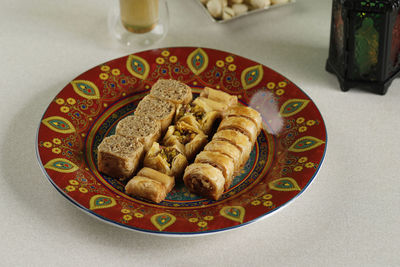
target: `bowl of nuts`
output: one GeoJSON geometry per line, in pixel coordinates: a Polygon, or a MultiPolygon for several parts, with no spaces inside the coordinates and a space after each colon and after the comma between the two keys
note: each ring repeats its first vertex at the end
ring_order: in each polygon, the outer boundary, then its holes
{"type": "Polygon", "coordinates": [[[260,12],[285,5],[290,4],[295,2],[295,0],[196,0],[206,11],[206,12],[213,21],[220,23],[222,23],[248,15],[260,12]]]}

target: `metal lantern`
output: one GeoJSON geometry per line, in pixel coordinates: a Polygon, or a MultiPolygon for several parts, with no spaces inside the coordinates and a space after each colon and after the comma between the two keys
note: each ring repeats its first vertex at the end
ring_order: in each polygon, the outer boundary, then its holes
{"type": "Polygon", "coordinates": [[[393,79],[400,76],[400,0],[333,0],[330,46],[329,55],[326,66],[327,71],[335,74],[338,78],[342,91],[347,91],[351,88],[356,87],[367,89],[379,94],[385,94],[393,79]]]}

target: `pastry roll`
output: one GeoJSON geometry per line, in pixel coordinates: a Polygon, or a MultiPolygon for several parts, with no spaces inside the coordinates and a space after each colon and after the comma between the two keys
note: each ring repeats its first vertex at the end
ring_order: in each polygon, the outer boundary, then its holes
{"type": "Polygon", "coordinates": [[[171,191],[175,184],[175,178],[170,176],[153,169],[147,167],[143,167],[137,174],[137,176],[141,176],[146,177],[153,180],[160,182],[165,188],[166,189],[166,193],[168,193],[171,191]]]}
{"type": "Polygon", "coordinates": [[[205,163],[193,163],[186,168],[183,179],[185,184],[191,192],[204,197],[215,200],[218,200],[222,194],[224,190],[225,179],[221,171],[217,168],[205,163]]]}
{"type": "Polygon", "coordinates": [[[213,100],[217,102],[223,103],[229,106],[232,106],[237,105],[238,101],[237,96],[234,96],[220,90],[213,89],[208,87],[205,87],[202,92],[201,91],[200,97],[209,98],[207,99],[213,100]]]}
{"type": "Polygon", "coordinates": [[[131,116],[128,116],[120,121],[117,125],[116,130],[116,135],[121,135],[127,137],[133,137],[137,139],[144,144],[145,151],[149,150],[153,143],[154,142],[158,141],[161,135],[161,124],[159,121],[155,121],[148,116],[140,115],[135,115],[131,116]]]}
{"type": "Polygon", "coordinates": [[[260,133],[262,126],[262,119],[260,113],[254,109],[250,107],[244,106],[235,106],[230,108],[224,113],[224,117],[237,116],[244,117],[252,121],[256,126],[258,130],[257,135],[260,133]]]}
{"type": "Polygon", "coordinates": [[[144,158],[143,166],[151,168],[168,175],[177,178],[181,177],[182,174],[188,163],[186,158],[179,149],[176,145],[167,147],[161,146],[156,142],[154,142],[152,147],[146,154],[144,158]]]}
{"type": "Polygon", "coordinates": [[[187,85],[177,80],[169,79],[159,79],[152,87],[150,91],[150,95],[165,100],[173,102],[175,104],[189,104],[192,100],[192,93],[191,88],[187,85]]]}
{"type": "Polygon", "coordinates": [[[256,124],[250,120],[244,117],[240,117],[234,116],[232,117],[225,117],[221,122],[219,126],[217,131],[223,130],[226,129],[233,129],[242,133],[248,137],[253,145],[258,135],[258,130],[256,124]]]}
{"type": "Polygon", "coordinates": [[[202,130],[205,134],[209,134],[211,131],[215,121],[220,118],[220,114],[216,111],[212,111],[212,109],[202,103],[199,105],[191,103],[187,105],[178,105],[175,116],[175,122],[179,121],[183,121],[187,123],[192,126],[202,130]]]}
{"type": "Polygon", "coordinates": [[[160,121],[161,125],[161,132],[163,133],[168,127],[171,123],[175,114],[175,105],[171,102],[163,100],[148,95],[142,99],[138,105],[135,114],[147,116],[157,121],[160,121]]]}
{"type": "Polygon", "coordinates": [[[234,168],[234,164],[233,159],[232,159],[228,156],[218,152],[208,151],[202,151],[196,156],[195,163],[206,163],[211,165],[214,167],[219,169],[222,173],[225,179],[224,188],[225,190],[229,189],[233,179],[234,168]]]}
{"type": "Polygon", "coordinates": [[[240,157],[240,169],[247,161],[251,152],[253,144],[252,144],[247,136],[240,132],[235,130],[230,129],[226,129],[224,130],[219,130],[214,134],[213,139],[214,140],[226,141],[236,146],[240,151],[241,152],[240,157]]]}
{"type": "Polygon", "coordinates": [[[217,140],[212,140],[204,147],[204,151],[209,151],[218,152],[222,154],[226,155],[232,159],[234,163],[235,169],[236,172],[240,169],[241,161],[240,163],[241,157],[241,152],[238,147],[227,141],[217,140]]]}
{"type": "Polygon", "coordinates": [[[199,96],[201,97],[197,97],[192,103],[197,105],[201,105],[210,107],[213,111],[216,111],[220,113],[221,114],[228,109],[229,106],[227,104],[213,100],[208,98],[203,97],[199,96]]]}
{"type": "Polygon", "coordinates": [[[143,144],[135,138],[130,138],[122,136],[117,135],[113,135],[103,139],[97,149],[97,153],[98,167],[99,171],[112,177],[123,179],[131,177],[136,170],[142,158],[144,150],[143,148],[143,144]]]}
{"type": "Polygon", "coordinates": [[[188,161],[194,158],[197,153],[203,149],[207,142],[207,136],[200,130],[182,121],[178,121],[175,125],[171,125],[168,129],[165,135],[163,140],[163,144],[167,146],[171,146],[176,145],[180,151],[184,151],[185,156],[186,156],[188,161]]]}
{"type": "Polygon", "coordinates": [[[151,179],[147,177],[139,176],[135,176],[129,181],[125,187],[125,192],[130,195],[143,198],[154,202],[158,203],[165,199],[167,193],[164,185],[160,182],[156,180],[151,179]]]}

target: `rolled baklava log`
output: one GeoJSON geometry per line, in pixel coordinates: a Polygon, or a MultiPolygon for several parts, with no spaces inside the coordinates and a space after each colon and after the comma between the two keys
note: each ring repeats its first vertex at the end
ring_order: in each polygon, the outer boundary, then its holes
{"type": "Polygon", "coordinates": [[[159,182],[151,179],[147,177],[139,176],[134,176],[128,183],[125,187],[125,190],[127,194],[137,197],[139,197],[158,203],[165,199],[166,195],[166,190],[164,186],[159,182]]]}
{"type": "Polygon", "coordinates": [[[200,97],[202,97],[218,102],[223,103],[230,107],[233,106],[237,105],[238,101],[237,96],[234,96],[220,90],[213,89],[206,86],[200,94],[200,97]]]}
{"type": "Polygon", "coordinates": [[[217,168],[205,163],[193,163],[186,168],[183,179],[186,186],[192,192],[198,195],[214,200],[218,200],[224,191],[225,179],[221,171],[217,168]]]}
{"type": "Polygon", "coordinates": [[[262,128],[262,118],[259,112],[254,109],[250,107],[244,106],[235,106],[230,108],[224,113],[224,117],[231,117],[233,116],[244,117],[250,120],[256,125],[257,129],[257,137],[260,132],[262,128]]]}
{"type": "Polygon", "coordinates": [[[258,131],[257,127],[254,122],[244,117],[230,116],[232,117],[225,117],[221,122],[216,132],[227,129],[232,129],[240,132],[247,136],[252,144],[254,144],[256,139],[258,135],[258,131]]]}
{"type": "Polygon", "coordinates": [[[232,182],[233,178],[233,174],[235,169],[233,159],[232,159],[228,156],[218,152],[210,151],[202,151],[197,155],[195,159],[195,163],[205,163],[211,165],[216,168],[217,168],[221,171],[223,175],[225,180],[224,185],[224,190],[228,190],[232,182]]]}
{"type": "Polygon", "coordinates": [[[179,104],[177,107],[174,122],[183,121],[194,127],[200,129],[207,135],[210,133],[216,120],[220,118],[221,116],[220,112],[214,111],[203,102],[199,102],[196,104],[192,103],[185,105],[179,104]]]}
{"type": "Polygon", "coordinates": [[[218,152],[225,155],[229,157],[233,160],[234,164],[234,168],[235,172],[239,171],[241,167],[241,152],[238,147],[227,141],[217,140],[212,140],[204,147],[204,151],[209,151],[218,152]]]}
{"type": "Polygon", "coordinates": [[[229,107],[227,104],[203,97],[198,97],[191,103],[198,105],[204,105],[208,106],[214,111],[216,111],[220,113],[221,114],[223,114],[229,107]]]}
{"type": "Polygon", "coordinates": [[[161,183],[165,186],[166,190],[167,194],[168,193],[171,191],[175,184],[175,180],[174,177],[164,174],[158,171],[147,167],[143,167],[137,174],[137,175],[147,177],[151,179],[155,180],[161,183]]]}
{"type": "Polygon", "coordinates": [[[142,158],[144,150],[142,143],[135,138],[131,138],[117,135],[113,135],[103,139],[103,140],[97,148],[98,166],[99,171],[112,177],[123,179],[129,178],[133,175],[137,168],[142,158]]]}
{"type": "Polygon", "coordinates": [[[176,145],[180,151],[184,151],[185,156],[186,156],[188,161],[191,161],[198,152],[202,150],[207,143],[208,142],[207,137],[201,130],[194,127],[182,121],[178,121],[175,125],[170,125],[163,139],[163,144],[167,146],[172,146],[176,145]]]}
{"type": "Polygon", "coordinates": [[[171,79],[159,79],[152,87],[150,91],[150,95],[165,100],[173,102],[175,104],[189,104],[192,100],[192,93],[191,88],[187,85],[179,81],[171,79]]]}
{"type": "Polygon", "coordinates": [[[188,163],[186,157],[179,149],[176,145],[172,146],[162,146],[158,143],[154,142],[150,150],[146,154],[144,158],[143,166],[151,168],[173,177],[180,179],[182,174],[188,163]]]}
{"type": "Polygon", "coordinates": [[[227,130],[218,130],[214,135],[212,140],[226,141],[236,146],[240,151],[240,165],[239,169],[241,169],[247,161],[251,152],[253,146],[248,137],[242,133],[238,131],[230,129],[225,129],[227,130]]]}
{"type": "Polygon", "coordinates": [[[163,100],[148,95],[142,99],[138,105],[134,115],[142,115],[147,116],[155,120],[160,121],[161,125],[161,132],[163,133],[168,127],[171,123],[174,117],[175,113],[175,105],[171,102],[163,100]]]}
{"type": "Polygon", "coordinates": [[[152,169],[148,168],[143,168],[129,181],[125,187],[126,193],[133,196],[139,197],[158,203],[165,199],[166,195],[171,191],[175,183],[173,177],[167,175],[152,169]]]}
{"type": "Polygon", "coordinates": [[[160,121],[157,121],[147,116],[139,114],[136,114],[132,116],[128,116],[120,121],[117,125],[116,130],[116,135],[121,135],[127,137],[133,137],[137,139],[144,144],[145,151],[148,151],[154,142],[158,141],[161,135],[161,125],[160,121]]]}

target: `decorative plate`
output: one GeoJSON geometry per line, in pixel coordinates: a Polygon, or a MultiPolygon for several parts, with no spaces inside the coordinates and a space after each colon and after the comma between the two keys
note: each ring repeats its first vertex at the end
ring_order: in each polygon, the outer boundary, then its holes
{"type": "Polygon", "coordinates": [[[190,235],[210,233],[232,229],[255,221],[279,209],[303,192],[312,181],[321,165],[325,153],[327,137],[324,122],[316,106],[308,96],[288,79],[265,66],[234,54],[207,48],[173,47],[146,51],[119,58],[97,66],[78,76],[63,88],[49,105],[43,116],[38,130],[36,147],[39,162],[48,179],[60,193],[82,210],[100,219],[125,228],[150,233],[176,235],[190,235]],[[177,185],[163,202],[156,204],[133,198],[124,193],[124,183],[98,172],[96,149],[103,138],[114,133],[117,121],[133,113],[137,104],[148,92],[151,87],[159,78],[171,78],[179,80],[191,86],[196,97],[206,85],[238,96],[241,104],[252,106],[262,114],[264,127],[243,170],[234,180],[230,189],[217,201],[207,200],[190,193],[181,182],[177,185]]]}

